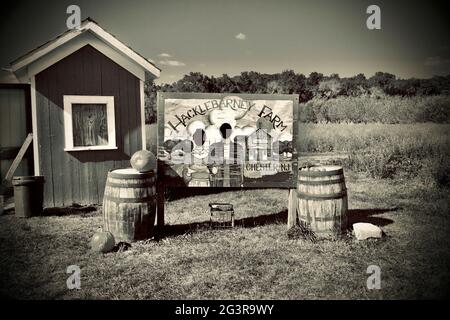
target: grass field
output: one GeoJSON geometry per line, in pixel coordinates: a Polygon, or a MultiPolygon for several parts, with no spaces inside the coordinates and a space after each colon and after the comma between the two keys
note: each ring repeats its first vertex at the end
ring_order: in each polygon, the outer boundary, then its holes
{"type": "Polygon", "coordinates": [[[343,161],[349,193],[349,222],[368,222],[381,226],[385,233],[383,239],[358,242],[349,234],[339,241],[313,241],[289,238],[287,234],[287,191],[276,189],[235,191],[189,197],[166,202],[167,237],[158,242],[151,240],[133,244],[129,249],[100,255],[89,251],[89,239],[102,224],[100,209],[79,208],[47,211],[47,216],[21,220],[10,214],[0,216],[0,293],[8,297],[38,299],[66,299],[83,298],[106,299],[399,299],[442,298],[448,296],[450,279],[450,230],[448,171],[449,126],[433,124],[405,125],[306,124],[301,126],[300,135],[305,152],[346,152],[350,158],[343,161]],[[223,201],[234,203],[236,211],[236,227],[231,230],[209,230],[208,202],[223,201]],[[81,266],[81,290],[69,291],[66,286],[66,268],[73,264],[81,266]],[[381,266],[381,290],[367,290],[368,265],[381,266]],[[385,177],[380,176],[384,172],[390,173],[385,177]],[[392,173],[390,166],[398,169],[392,173]]]}
{"type": "Polygon", "coordinates": [[[89,252],[89,239],[102,222],[99,212],[84,213],[76,212],[20,220],[11,215],[0,216],[1,259],[0,272],[1,294],[5,296],[36,299],[48,298],[64,299],[83,298],[106,299],[305,299],[327,298],[340,299],[346,298],[359,299],[440,298],[447,294],[450,275],[448,192],[439,189],[431,190],[417,181],[398,181],[376,180],[347,172],[350,207],[349,217],[352,222],[365,221],[380,225],[387,235],[381,240],[359,242],[348,236],[338,241],[322,241],[315,243],[300,239],[287,238],[286,221],[287,190],[250,190],[242,192],[231,192],[181,199],[167,203],[167,217],[169,236],[159,242],[151,241],[137,243],[127,250],[99,255],[89,252]],[[218,200],[235,203],[238,226],[232,230],[209,230],[206,223],[209,218],[206,203],[218,200]],[[382,272],[382,290],[366,290],[366,269],[370,264],[380,265],[382,272]],[[81,290],[69,291],[66,287],[66,267],[73,264],[81,266],[81,290]]]}

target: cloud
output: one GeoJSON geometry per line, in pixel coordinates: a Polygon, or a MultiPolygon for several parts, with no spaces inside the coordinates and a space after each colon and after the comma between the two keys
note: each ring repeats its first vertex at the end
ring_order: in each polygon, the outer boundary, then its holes
{"type": "Polygon", "coordinates": [[[161,54],[157,55],[163,59],[158,62],[162,65],[174,67],[181,67],[186,65],[184,62],[174,59],[173,55],[172,55],[168,53],[159,53],[161,54]],[[171,58],[173,59],[170,59],[171,58]]]}
{"type": "Polygon", "coordinates": [[[246,35],[242,33],[238,33],[235,37],[236,39],[241,40],[246,40],[246,35]]]}
{"type": "Polygon", "coordinates": [[[165,59],[158,62],[162,65],[166,65],[168,66],[179,67],[187,65],[184,62],[176,60],[171,60],[165,59]]]}
{"type": "Polygon", "coordinates": [[[443,58],[439,56],[432,56],[434,57],[429,57],[425,59],[425,61],[424,65],[430,67],[436,67],[450,64],[450,59],[446,58],[443,58]]]}

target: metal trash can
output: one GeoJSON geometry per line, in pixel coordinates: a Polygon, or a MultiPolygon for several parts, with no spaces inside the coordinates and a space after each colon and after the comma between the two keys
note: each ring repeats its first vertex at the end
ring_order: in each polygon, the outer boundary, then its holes
{"type": "Polygon", "coordinates": [[[44,176],[18,176],[12,178],[12,183],[14,191],[15,215],[19,217],[29,217],[41,215],[43,208],[43,188],[45,181],[44,176]]]}

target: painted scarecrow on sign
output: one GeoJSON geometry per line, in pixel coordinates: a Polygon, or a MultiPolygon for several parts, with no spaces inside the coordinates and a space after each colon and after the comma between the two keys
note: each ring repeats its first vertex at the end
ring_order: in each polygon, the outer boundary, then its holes
{"type": "Polygon", "coordinates": [[[209,151],[206,134],[203,123],[199,121],[191,124],[188,129],[189,132],[193,132],[192,137],[194,142],[191,149],[189,163],[185,163],[185,167],[183,170],[183,177],[188,186],[197,187],[206,187],[210,186],[210,176],[211,174],[207,164],[208,157],[209,151]]]}

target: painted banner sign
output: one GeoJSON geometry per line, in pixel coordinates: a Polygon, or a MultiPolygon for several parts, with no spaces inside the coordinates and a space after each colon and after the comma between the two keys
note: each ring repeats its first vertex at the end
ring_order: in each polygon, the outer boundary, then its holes
{"type": "Polygon", "coordinates": [[[298,96],[293,95],[210,94],[188,93],[158,93],[158,144],[159,174],[165,185],[199,187],[275,187],[294,188],[296,184],[297,159],[296,142],[297,132],[294,115],[297,115],[298,96]]]}

